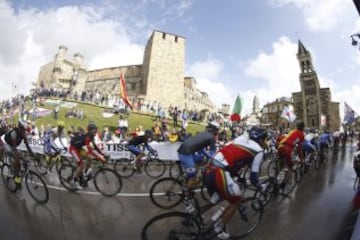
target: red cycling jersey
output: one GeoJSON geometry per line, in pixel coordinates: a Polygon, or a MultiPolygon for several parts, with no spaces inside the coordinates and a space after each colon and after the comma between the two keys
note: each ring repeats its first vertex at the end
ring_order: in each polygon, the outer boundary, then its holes
{"type": "Polygon", "coordinates": [[[279,144],[278,151],[279,157],[283,159],[287,165],[290,169],[293,165],[291,155],[293,151],[295,144],[298,144],[298,148],[297,150],[301,160],[303,159],[302,154],[302,144],[304,141],[305,135],[304,137],[304,132],[301,130],[296,129],[291,131],[282,139],[281,140],[279,144]]]}

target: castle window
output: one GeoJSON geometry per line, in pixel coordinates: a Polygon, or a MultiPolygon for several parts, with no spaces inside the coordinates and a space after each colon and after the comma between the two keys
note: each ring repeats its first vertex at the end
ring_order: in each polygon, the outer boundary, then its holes
{"type": "Polygon", "coordinates": [[[178,36],[175,36],[175,42],[178,42],[178,36]]]}
{"type": "Polygon", "coordinates": [[[166,33],[163,33],[162,36],[163,39],[165,39],[166,35],[166,33]]]}

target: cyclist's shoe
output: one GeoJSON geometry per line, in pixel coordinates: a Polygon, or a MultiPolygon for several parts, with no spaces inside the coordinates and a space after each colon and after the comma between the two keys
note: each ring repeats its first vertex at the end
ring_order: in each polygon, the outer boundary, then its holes
{"type": "Polygon", "coordinates": [[[18,189],[21,189],[22,187],[22,183],[21,185],[22,181],[22,178],[18,176],[16,176],[14,177],[14,181],[16,185],[17,190],[18,189]]]}
{"type": "Polygon", "coordinates": [[[218,239],[228,239],[230,238],[230,234],[226,231],[226,228],[221,220],[217,221],[214,225],[214,232],[215,232],[218,239]]]}
{"type": "Polygon", "coordinates": [[[217,238],[220,239],[230,239],[230,234],[224,230],[222,231],[217,234],[217,238]]]}
{"type": "Polygon", "coordinates": [[[78,190],[82,190],[83,188],[80,183],[79,181],[75,181],[74,184],[77,189],[78,190]]]}
{"type": "Polygon", "coordinates": [[[83,188],[81,181],[82,180],[77,179],[74,179],[74,183],[73,181],[75,188],[76,186],[77,191],[78,190],[84,189],[83,188]]]}

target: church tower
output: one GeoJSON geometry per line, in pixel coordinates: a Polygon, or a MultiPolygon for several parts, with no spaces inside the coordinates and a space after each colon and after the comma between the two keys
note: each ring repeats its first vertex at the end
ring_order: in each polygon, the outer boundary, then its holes
{"type": "Polygon", "coordinates": [[[170,105],[179,107],[180,109],[184,108],[184,88],[185,54],[185,38],[175,35],[158,31],[154,31],[149,39],[145,49],[143,63],[142,78],[144,81],[144,86],[146,93],[146,100],[152,102],[156,102],[156,104],[160,104],[163,108],[167,108],[170,105]]]}
{"type": "Polygon", "coordinates": [[[320,91],[320,87],[319,82],[316,71],[314,69],[310,52],[304,47],[303,43],[299,39],[298,46],[297,58],[300,66],[300,74],[299,78],[300,80],[301,90],[302,106],[295,106],[296,112],[298,119],[302,119],[305,123],[305,127],[315,128],[319,128],[321,124],[321,112],[322,114],[320,91]]]}
{"type": "Polygon", "coordinates": [[[297,57],[300,67],[300,74],[299,76],[301,91],[292,93],[294,105],[294,109],[297,119],[304,120],[306,128],[327,129],[333,131],[339,130],[340,123],[339,104],[338,102],[332,102],[331,92],[329,88],[320,88],[320,86],[317,74],[314,69],[310,52],[304,47],[303,43],[299,40],[297,57]]]}

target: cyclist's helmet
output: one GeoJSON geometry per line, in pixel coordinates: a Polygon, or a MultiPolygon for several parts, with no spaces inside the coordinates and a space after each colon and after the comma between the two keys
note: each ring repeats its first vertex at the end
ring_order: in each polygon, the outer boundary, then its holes
{"type": "Polygon", "coordinates": [[[145,136],[148,138],[152,138],[153,132],[151,130],[147,129],[146,131],[145,129],[145,136]]]}
{"type": "Polygon", "coordinates": [[[302,121],[297,121],[296,126],[297,129],[299,130],[303,130],[305,126],[304,122],[302,121]]]}
{"type": "Polygon", "coordinates": [[[207,130],[214,131],[216,132],[220,130],[220,124],[218,122],[214,121],[210,121],[206,127],[207,130]]]}
{"type": "Polygon", "coordinates": [[[92,133],[94,136],[95,134],[96,133],[98,129],[97,125],[93,122],[91,122],[89,123],[87,128],[88,132],[92,133]]]}
{"type": "Polygon", "coordinates": [[[64,128],[65,127],[65,123],[62,121],[58,121],[57,124],[58,128],[64,128]]]}
{"type": "Polygon", "coordinates": [[[262,146],[263,140],[266,140],[268,135],[266,130],[261,128],[256,128],[254,127],[248,131],[249,137],[252,140],[256,142],[262,146]]]}

